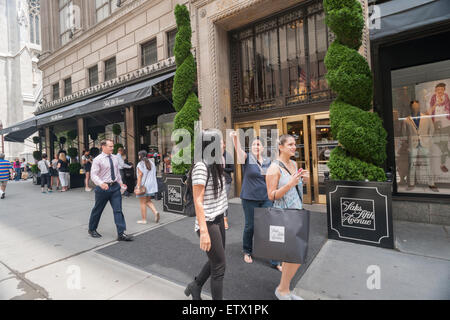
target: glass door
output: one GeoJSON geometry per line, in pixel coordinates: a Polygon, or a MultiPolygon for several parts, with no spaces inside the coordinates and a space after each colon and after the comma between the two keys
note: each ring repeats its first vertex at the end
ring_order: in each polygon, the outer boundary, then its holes
{"type": "MultiPolygon", "coordinates": [[[[242,147],[246,153],[250,151],[250,142],[256,134],[255,123],[241,123],[235,125],[235,130],[239,130],[238,131],[239,136],[243,131],[244,136],[245,136],[244,140],[244,144],[242,147]],[[249,130],[253,130],[254,134],[252,136],[249,130]]],[[[243,174],[241,165],[237,163],[237,159],[235,155],[235,178],[237,190],[236,196],[239,197],[241,189],[243,178],[242,174],[243,174]]],[[[234,144],[233,147],[233,155],[237,154],[234,151],[234,144]]]]}
{"type": "Polygon", "coordinates": [[[339,144],[332,136],[329,116],[329,112],[311,115],[311,146],[312,144],[313,181],[312,185],[313,189],[315,203],[326,204],[326,192],[324,182],[324,172],[329,171],[327,164],[329,160],[331,151],[339,144]]]}
{"type": "Polygon", "coordinates": [[[289,134],[293,136],[296,140],[297,151],[294,160],[297,162],[298,168],[302,168],[310,172],[310,183],[303,186],[303,202],[309,204],[312,202],[311,191],[312,180],[313,176],[311,173],[310,161],[309,134],[309,130],[308,126],[307,115],[303,115],[301,116],[296,116],[283,119],[283,133],[289,134]]]}

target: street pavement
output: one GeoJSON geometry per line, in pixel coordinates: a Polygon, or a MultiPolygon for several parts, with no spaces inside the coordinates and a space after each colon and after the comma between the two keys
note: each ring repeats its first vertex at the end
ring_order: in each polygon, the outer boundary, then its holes
{"type": "MultiPolygon", "coordinates": [[[[94,193],[78,189],[63,193],[42,194],[39,187],[29,181],[9,182],[5,199],[0,201],[0,299],[169,299],[187,300],[183,293],[184,288],[174,283],[99,254],[94,251],[116,242],[116,233],[111,206],[107,206],[97,231],[104,236],[98,239],[91,238],[87,233],[89,215],[94,202],[94,193]]],[[[328,239],[293,291],[308,299],[450,299],[450,227],[394,221],[394,230],[397,250],[389,250],[328,239]]],[[[181,215],[163,212],[159,225],[155,224],[149,209],[149,225],[140,225],[135,222],[140,219],[139,201],[133,197],[122,200],[127,226],[127,233],[136,235],[182,219],[181,215]]],[[[156,201],[156,205],[162,213],[162,201],[156,201]]],[[[235,204],[240,199],[232,199],[235,204]]],[[[211,299],[204,294],[203,299],[211,299]]]]}

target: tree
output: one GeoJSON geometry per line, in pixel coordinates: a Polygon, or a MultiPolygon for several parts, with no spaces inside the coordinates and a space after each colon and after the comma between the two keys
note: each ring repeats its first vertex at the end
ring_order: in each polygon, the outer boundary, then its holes
{"type": "MultiPolygon", "coordinates": [[[[196,80],[196,63],[191,51],[192,46],[191,39],[192,34],[189,11],[185,5],[176,5],[175,10],[175,14],[177,26],[177,31],[174,48],[175,60],[177,67],[176,73],[174,77],[174,81],[172,94],[174,107],[177,112],[174,122],[174,130],[181,129],[186,129],[191,135],[191,155],[193,158],[194,144],[193,140],[194,136],[194,123],[199,120],[200,115],[199,111],[201,107],[198,98],[194,92],[194,88],[196,80]]],[[[191,163],[180,163],[183,156],[183,150],[177,150],[176,154],[172,157],[172,171],[176,174],[185,174],[190,168],[191,163]]],[[[175,142],[177,143],[181,142],[181,138],[175,142]]]]}
{"type": "Polygon", "coordinates": [[[325,60],[327,71],[326,79],[331,89],[337,94],[337,99],[330,105],[330,115],[332,135],[339,141],[339,146],[332,151],[328,165],[330,169],[331,178],[335,180],[353,180],[386,181],[385,171],[380,166],[386,161],[386,152],[387,134],[381,119],[376,113],[370,112],[373,94],[373,80],[371,71],[367,62],[357,51],[360,47],[364,22],[361,4],[356,0],[324,0],[325,19],[326,23],[336,36],[336,40],[330,45],[325,60]]]}

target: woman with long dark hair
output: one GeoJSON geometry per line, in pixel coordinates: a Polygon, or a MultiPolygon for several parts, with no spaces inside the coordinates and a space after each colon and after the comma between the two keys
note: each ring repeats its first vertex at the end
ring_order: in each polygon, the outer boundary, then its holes
{"type": "Polygon", "coordinates": [[[140,201],[140,205],[142,220],[137,221],[137,223],[142,224],[147,224],[147,206],[151,209],[155,217],[155,222],[158,223],[160,219],[160,214],[151,200],[152,196],[154,198],[158,191],[158,186],[156,176],[156,168],[154,164],[148,159],[146,150],[143,150],[138,153],[139,158],[139,162],[136,169],[137,173],[137,183],[136,188],[143,186],[145,186],[145,193],[141,195],[135,195],[140,201]]]}
{"type": "Polygon", "coordinates": [[[192,191],[196,215],[195,226],[195,230],[200,238],[200,249],[206,252],[208,260],[194,281],[189,284],[185,290],[187,296],[191,295],[193,300],[201,300],[201,291],[204,284],[210,276],[211,292],[213,300],[223,300],[223,280],[226,266],[225,257],[225,237],[224,214],[228,207],[222,159],[223,149],[223,143],[220,131],[209,129],[202,132],[202,161],[197,162],[192,167],[187,180],[188,187],[192,187],[192,191]],[[212,145],[214,148],[211,154],[206,155],[204,150],[211,150],[212,145]]]}
{"type": "MultiPolygon", "coordinates": [[[[293,136],[286,134],[279,137],[279,157],[272,163],[267,172],[266,178],[267,188],[267,193],[270,200],[274,201],[273,206],[279,208],[303,209],[302,196],[303,183],[309,182],[309,173],[305,170],[297,168],[297,163],[290,159],[295,156],[296,148],[296,142],[293,136]]],[[[283,262],[281,279],[279,285],[275,290],[275,296],[280,300],[303,300],[302,298],[293,294],[290,290],[290,283],[301,264],[283,262]]]]}

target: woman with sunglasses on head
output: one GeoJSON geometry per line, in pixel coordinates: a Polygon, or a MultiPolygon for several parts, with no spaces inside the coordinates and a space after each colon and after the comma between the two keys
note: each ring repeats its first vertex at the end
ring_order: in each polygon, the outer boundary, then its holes
{"type": "MultiPolygon", "coordinates": [[[[287,209],[287,208],[296,209],[303,209],[302,196],[302,192],[303,184],[309,180],[309,173],[305,170],[297,168],[297,163],[291,159],[296,154],[296,142],[293,136],[286,134],[279,137],[279,155],[277,159],[273,161],[267,172],[266,178],[268,198],[273,201],[273,207],[287,209]]],[[[275,290],[276,297],[280,300],[303,300],[302,298],[293,294],[290,290],[290,283],[295,274],[300,266],[299,264],[283,262],[281,280],[279,285],[275,290]]]]}

